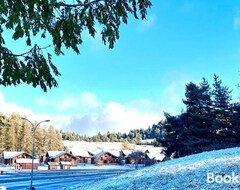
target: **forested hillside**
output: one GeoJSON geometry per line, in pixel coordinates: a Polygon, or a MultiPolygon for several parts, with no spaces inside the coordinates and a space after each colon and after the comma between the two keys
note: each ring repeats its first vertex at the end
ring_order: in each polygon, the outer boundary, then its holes
{"type": "MultiPolygon", "coordinates": [[[[4,150],[7,151],[25,151],[31,154],[32,148],[32,127],[29,122],[23,120],[19,114],[14,113],[8,117],[4,114],[0,114],[0,152],[4,150]]],[[[53,128],[53,126],[47,126],[45,127],[43,123],[41,127],[40,125],[36,130],[35,137],[35,155],[38,156],[44,153],[49,150],[63,150],[63,146],[62,137],[59,131],[53,128]]]]}
{"type": "MultiPolygon", "coordinates": [[[[158,125],[153,124],[152,127],[148,127],[147,129],[138,129],[130,130],[130,132],[129,133],[113,132],[108,132],[107,134],[103,134],[100,132],[98,132],[98,134],[91,137],[85,136],[80,135],[73,132],[66,132],[60,131],[64,140],[69,140],[74,141],[83,140],[89,142],[126,142],[126,141],[130,143],[141,144],[142,142],[142,140],[151,139],[155,139],[159,136],[160,132],[160,126],[158,125]]],[[[152,144],[156,144],[158,142],[154,141],[153,140],[152,144]]]]}

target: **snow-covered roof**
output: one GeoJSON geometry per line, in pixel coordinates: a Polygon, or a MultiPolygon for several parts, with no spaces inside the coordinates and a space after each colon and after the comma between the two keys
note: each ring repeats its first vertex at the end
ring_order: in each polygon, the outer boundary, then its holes
{"type": "Polygon", "coordinates": [[[71,165],[71,162],[65,162],[63,161],[59,163],[62,165],[71,165]]]}
{"type": "Polygon", "coordinates": [[[116,157],[119,157],[120,155],[120,151],[116,150],[105,150],[116,157]]]}
{"type": "MultiPolygon", "coordinates": [[[[15,157],[24,153],[26,152],[20,151],[5,151],[3,152],[4,158],[5,159],[11,159],[15,157]]],[[[30,153],[29,155],[31,156],[30,153]]],[[[28,154],[27,152],[26,154],[28,154]]]]}
{"type": "MultiPolygon", "coordinates": [[[[88,150],[89,153],[94,155],[100,152],[99,151],[99,150],[95,149],[90,149],[92,150],[88,150]]],[[[104,151],[102,150],[100,150],[100,151],[104,151]]]]}
{"type": "Polygon", "coordinates": [[[131,150],[122,150],[123,154],[126,156],[130,155],[132,152],[131,150]]]}
{"type": "Polygon", "coordinates": [[[48,165],[52,166],[52,165],[56,166],[57,165],[58,167],[59,163],[57,162],[47,162],[48,165]]]}
{"type": "Polygon", "coordinates": [[[156,154],[152,153],[147,153],[145,154],[149,157],[147,158],[153,159],[158,161],[162,161],[165,157],[165,155],[163,154],[158,154],[154,153],[156,154]]]}
{"type": "Polygon", "coordinates": [[[114,156],[115,157],[119,157],[115,155],[108,151],[103,151],[99,152],[99,153],[94,155],[93,158],[96,158],[107,153],[108,153],[114,156]]]}
{"type": "Polygon", "coordinates": [[[150,153],[155,153],[153,154],[162,153],[164,149],[165,148],[160,147],[150,147],[145,150],[148,151],[150,153]]]}
{"type": "Polygon", "coordinates": [[[86,157],[91,157],[88,151],[86,150],[80,150],[72,149],[74,150],[70,150],[73,156],[86,157]]]}
{"type": "Polygon", "coordinates": [[[49,157],[54,158],[58,157],[66,153],[66,151],[49,151],[47,152],[49,156],[49,157]]]}
{"type": "MultiPolygon", "coordinates": [[[[20,158],[21,159],[16,159],[16,163],[20,163],[18,164],[25,163],[32,163],[32,159],[28,159],[20,158]]],[[[34,159],[34,163],[39,163],[39,160],[38,159],[34,159]]]]}

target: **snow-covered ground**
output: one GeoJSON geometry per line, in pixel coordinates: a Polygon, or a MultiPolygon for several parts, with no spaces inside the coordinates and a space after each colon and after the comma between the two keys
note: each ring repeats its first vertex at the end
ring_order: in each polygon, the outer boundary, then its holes
{"type": "MultiPolygon", "coordinates": [[[[76,141],[63,141],[65,147],[66,146],[70,151],[78,153],[81,150],[86,150],[96,154],[104,150],[104,151],[115,150],[119,151],[123,149],[123,143],[119,142],[94,142],[76,141]]],[[[129,142],[129,149],[134,150],[139,150],[143,151],[150,150],[156,152],[156,151],[160,153],[161,152],[163,148],[159,147],[155,147],[152,145],[140,145],[130,144],[129,142]]]]}
{"type": "Polygon", "coordinates": [[[240,189],[240,172],[240,148],[231,148],[229,149],[206,152],[177,159],[157,164],[153,166],[133,171],[114,177],[95,182],[88,185],[79,185],[71,189],[88,190],[159,190],[180,190],[191,189],[202,190],[213,189],[215,190],[240,189]]]}

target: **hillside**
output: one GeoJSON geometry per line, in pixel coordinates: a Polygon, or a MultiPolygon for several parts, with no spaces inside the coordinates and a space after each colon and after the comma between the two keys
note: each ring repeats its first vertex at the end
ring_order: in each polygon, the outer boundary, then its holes
{"type": "Polygon", "coordinates": [[[170,190],[199,189],[240,189],[240,178],[239,181],[235,177],[235,181],[231,181],[232,172],[235,172],[235,176],[240,174],[240,148],[231,148],[222,150],[206,152],[185,157],[165,162],[146,168],[133,171],[126,174],[120,175],[116,177],[92,183],[87,186],[78,186],[78,188],[75,187],[74,189],[86,190],[112,190],[110,189],[119,190],[157,190],[155,189],[167,190],[172,189],[170,190]],[[223,177],[218,177],[217,180],[221,180],[225,175],[225,181],[229,183],[207,183],[207,172],[211,172],[215,175],[220,175],[223,177]]]}
{"type": "MultiPolygon", "coordinates": [[[[80,150],[86,150],[91,151],[94,153],[98,153],[103,150],[114,150],[119,151],[123,149],[123,143],[119,142],[94,142],[76,141],[63,141],[64,146],[68,148],[69,151],[77,152],[80,150]]],[[[161,147],[155,147],[152,145],[137,145],[129,143],[128,146],[130,150],[140,150],[144,151],[152,149],[158,150],[159,152],[163,151],[161,147]]]]}

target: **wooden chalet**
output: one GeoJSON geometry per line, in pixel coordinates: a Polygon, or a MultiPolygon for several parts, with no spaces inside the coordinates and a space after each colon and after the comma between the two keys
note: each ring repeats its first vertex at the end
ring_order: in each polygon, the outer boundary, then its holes
{"type": "Polygon", "coordinates": [[[111,153],[107,151],[103,151],[99,153],[94,155],[92,158],[92,159],[91,163],[94,164],[100,165],[105,164],[116,164],[117,162],[118,156],[111,153]]]}
{"type": "Polygon", "coordinates": [[[21,151],[20,152],[14,151],[4,151],[3,154],[3,163],[6,165],[12,165],[16,164],[16,160],[19,159],[32,159],[32,155],[28,153],[21,151]]]}
{"type": "Polygon", "coordinates": [[[144,164],[145,158],[145,153],[141,151],[135,151],[125,157],[125,163],[128,164],[144,164]]]}
{"type": "Polygon", "coordinates": [[[60,169],[70,169],[71,165],[72,167],[71,162],[62,162],[64,161],[60,162],[60,169]]]}
{"type": "Polygon", "coordinates": [[[45,159],[45,163],[48,164],[48,162],[56,162],[60,164],[62,162],[66,162],[70,163],[71,166],[75,166],[77,163],[77,158],[71,154],[66,152],[67,151],[48,151],[46,154],[45,159]]]}
{"type": "MultiPolygon", "coordinates": [[[[20,170],[25,169],[32,169],[32,159],[22,158],[18,158],[20,159],[16,159],[16,169],[20,170]]],[[[37,170],[38,168],[39,163],[38,159],[34,159],[33,162],[33,169],[37,170]]]]}
{"type": "Polygon", "coordinates": [[[47,162],[48,168],[48,170],[54,170],[59,169],[60,166],[58,162],[47,162]]]}
{"type": "Polygon", "coordinates": [[[80,163],[91,163],[91,159],[93,155],[91,154],[86,150],[81,150],[77,151],[70,151],[70,155],[71,154],[77,158],[77,162],[80,163]]]}

